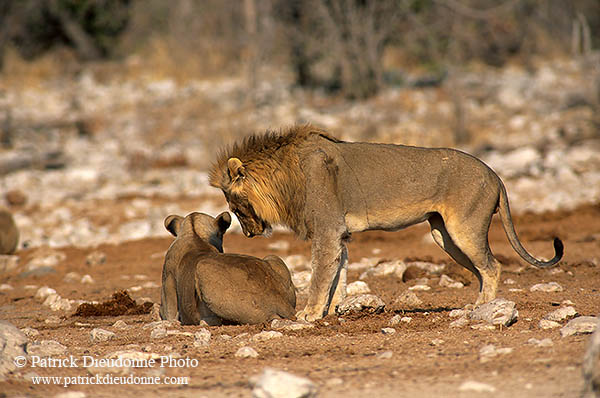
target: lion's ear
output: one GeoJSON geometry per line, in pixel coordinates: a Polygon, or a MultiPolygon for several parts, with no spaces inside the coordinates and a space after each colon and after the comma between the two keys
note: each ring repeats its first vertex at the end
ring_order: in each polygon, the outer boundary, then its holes
{"type": "Polygon", "coordinates": [[[240,159],[236,158],[229,158],[228,161],[228,166],[229,176],[231,180],[232,181],[233,181],[238,178],[242,178],[244,177],[245,169],[240,159]]]}
{"type": "Polygon", "coordinates": [[[164,222],[165,227],[172,235],[176,237],[177,236],[181,226],[183,219],[183,217],[176,215],[170,215],[168,216],[167,216],[164,222]]]}
{"type": "Polygon", "coordinates": [[[222,234],[224,234],[231,224],[231,217],[229,213],[228,212],[224,212],[220,214],[219,214],[216,219],[216,224],[222,234]]]}

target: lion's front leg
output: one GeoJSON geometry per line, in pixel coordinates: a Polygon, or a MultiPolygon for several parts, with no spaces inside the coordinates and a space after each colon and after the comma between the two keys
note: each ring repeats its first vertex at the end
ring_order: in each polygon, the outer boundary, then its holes
{"type": "Polygon", "coordinates": [[[312,274],[307,305],[304,309],[297,314],[297,318],[309,321],[320,319],[330,311],[334,311],[336,303],[345,297],[345,278],[346,274],[344,266],[346,255],[346,250],[341,240],[341,235],[329,238],[323,237],[315,237],[312,242],[312,274]]]}

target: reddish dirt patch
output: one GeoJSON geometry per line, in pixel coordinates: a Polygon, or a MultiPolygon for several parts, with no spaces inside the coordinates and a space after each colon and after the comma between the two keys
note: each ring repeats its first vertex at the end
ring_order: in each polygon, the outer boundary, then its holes
{"type": "Polygon", "coordinates": [[[125,290],[114,293],[110,300],[98,304],[86,303],[80,304],[77,308],[73,316],[85,317],[100,316],[111,316],[134,315],[138,315],[149,314],[153,305],[150,301],[139,305],[131,298],[125,290]]]}
{"type": "MultiPolygon", "coordinates": [[[[249,377],[269,366],[309,378],[319,385],[321,397],[478,397],[486,394],[460,391],[459,387],[466,379],[487,383],[497,388],[494,397],[577,397],[582,386],[581,365],[588,335],[561,338],[558,329],[542,330],[537,324],[544,315],[556,309],[566,300],[570,300],[581,315],[597,315],[600,311],[600,213],[598,206],[589,206],[575,211],[516,217],[515,224],[525,247],[537,257],[552,257],[552,237],[560,236],[565,242],[565,257],[554,269],[542,270],[526,265],[511,248],[498,221],[494,221],[490,234],[490,246],[504,264],[498,296],[514,301],[519,311],[519,321],[507,328],[497,329],[450,328],[449,312],[475,301],[479,284],[472,275],[452,262],[441,249],[427,239],[429,228],[423,224],[395,233],[372,232],[355,234],[349,246],[350,262],[357,262],[363,257],[421,260],[447,265],[445,273],[468,284],[462,290],[438,286],[439,277],[427,275],[430,290],[416,293],[424,303],[416,308],[391,307],[393,300],[424,276],[415,271],[404,280],[394,277],[366,278],[371,290],[389,305],[382,314],[361,314],[342,317],[330,316],[318,322],[313,329],[285,332],[282,338],[259,342],[252,339],[253,334],[270,329],[270,325],[209,327],[212,337],[209,347],[194,347],[192,335],[199,327],[181,326],[170,328],[175,332],[162,339],[150,339],[150,330],[142,327],[153,320],[149,314],[93,317],[72,317],[70,313],[53,312],[34,299],[35,289],[27,286],[51,286],[64,298],[103,301],[108,300],[116,290],[128,289],[134,299],[146,297],[159,304],[161,273],[164,253],[172,240],[168,236],[89,249],[63,248],[67,258],[55,267],[55,272],[40,276],[19,277],[18,272],[0,277],[0,283],[9,283],[14,289],[0,291],[0,318],[20,327],[33,327],[41,333],[33,340],[56,340],[68,347],[68,356],[102,358],[118,350],[131,349],[198,360],[197,366],[136,368],[133,374],[186,377],[186,385],[77,385],[66,388],[59,385],[32,385],[29,376],[89,376],[85,368],[44,368],[27,366],[0,383],[0,391],[7,395],[46,396],[69,391],[82,391],[94,397],[125,395],[161,396],[250,397],[249,377]],[[480,361],[479,350],[487,344],[514,349],[511,353],[480,361]],[[117,337],[109,341],[91,344],[89,334],[97,326],[115,332],[117,337]],[[552,293],[530,292],[532,284],[557,281],[565,290],[552,293]],[[396,334],[390,335],[380,332],[396,314],[410,317],[412,321],[395,326],[396,334]],[[95,249],[106,253],[106,263],[95,266],[86,265],[85,257],[95,249]],[[254,359],[235,358],[234,353],[243,345],[253,346],[260,355],[254,359]],[[64,276],[70,272],[91,275],[96,283],[64,282],[64,276]],[[527,343],[531,338],[552,340],[553,347],[540,347],[527,343]],[[111,326],[118,320],[124,320],[130,328],[118,329],[111,326]],[[46,323],[47,318],[58,315],[59,323],[46,323]]],[[[274,252],[267,245],[278,240],[289,241],[289,248],[279,255],[300,254],[309,257],[310,245],[288,234],[275,233],[273,237],[249,239],[233,234],[225,235],[225,251],[263,256],[274,252]]],[[[25,264],[32,251],[21,251],[21,264],[25,264]]],[[[360,272],[349,272],[349,282],[356,280],[360,272]]],[[[305,304],[305,297],[300,296],[298,310],[305,304]]]]}

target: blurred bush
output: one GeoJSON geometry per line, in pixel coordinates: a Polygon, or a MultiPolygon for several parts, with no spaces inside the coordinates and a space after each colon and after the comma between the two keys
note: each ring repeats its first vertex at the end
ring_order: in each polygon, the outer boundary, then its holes
{"type": "Polygon", "coordinates": [[[83,61],[124,57],[137,53],[159,53],[159,57],[168,57],[173,68],[190,70],[198,75],[246,73],[252,84],[266,65],[291,71],[297,84],[306,87],[317,87],[340,92],[349,97],[362,98],[375,94],[385,84],[402,82],[402,69],[411,66],[423,66],[433,74],[432,78],[423,80],[423,84],[436,84],[446,76],[446,70],[473,60],[500,67],[515,56],[526,63],[534,55],[563,54],[589,52],[600,44],[600,0],[580,0],[569,2],[562,0],[326,0],[174,0],[167,2],[160,0],[3,0],[0,4],[0,62],[7,46],[15,47],[24,59],[32,59],[58,47],[69,47],[83,61]]]}

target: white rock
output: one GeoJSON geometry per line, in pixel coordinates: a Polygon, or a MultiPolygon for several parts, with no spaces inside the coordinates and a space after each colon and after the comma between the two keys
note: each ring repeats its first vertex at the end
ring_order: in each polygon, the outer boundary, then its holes
{"type": "Polygon", "coordinates": [[[154,328],[153,328],[150,334],[150,338],[155,339],[159,339],[167,337],[168,333],[166,328],[159,326],[154,328]]]}
{"type": "Polygon", "coordinates": [[[427,291],[431,289],[431,287],[427,285],[419,284],[407,288],[409,289],[407,290],[414,291],[427,291]]]}
{"type": "Polygon", "coordinates": [[[423,303],[414,292],[407,290],[398,296],[394,302],[394,305],[397,306],[409,308],[415,308],[423,303]]]}
{"type": "Polygon", "coordinates": [[[469,317],[474,320],[483,320],[493,325],[511,326],[516,321],[519,315],[514,302],[499,298],[497,298],[490,302],[482,305],[477,308],[469,314],[469,317]]]}
{"type": "Polygon", "coordinates": [[[286,251],[289,249],[290,245],[288,241],[282,240],[281,240],[268,244],[268,248],[271,250],[280,251],[286,251]]]}
{"type": "Polygon", "coordinates": [[[443,344],[446,342],[442,339],[434,339],[431,341],[431,345],[436,346],[438,346],[443,344]]]}
{"type": "Polygon", "coordinates": [[[19,330],[24,333],[23,334],[29,338],[34,338],[40,335],[40,332],[36,329],[28,327],[26,327],[19,330]]]}
{"type": "Polygon", "coordinates": [[[356,295],[367,294],[371,292],[371,291],[368,285],[363,281],[354,281],[356,282],[349,283],[347,286],[347,295],[350,296],[356,295]]]}
{"type": "Polygon", "coordinates": [[[274,331],[263,331],[259,333],[252,336],[252,340],[257,342],[270,340],[276,338],[280,338],[284,335],[280,332],[274,331]]]}
{"type": "Polygon", "coordinates": [[[464,284],[461,282],[454,281],[453,279],[448,276],[444,274],[442,274],[440,278],[439,285],[443,287],[454,288],[463,288],[464,284]]]}
{"type": "Polygon", "coordinates": [[[389,325],[394,326],[400,324],[402,317],[402,316],[397,314],[392,317],[389,322],[389,325]]]}
{"type": "Polygon", "coordinates": [[[449,326],[452,328],[460,328],[466,326],[470,322],[466,316],[463,316],[459,318],[452,322],[451,322],[449,326]]]}
{"type": "Polygon", "coordinates": [[[314,324],[306,321],[294,321],[287,319],[274,319],[271,323],[271,328],[279,330],[291,330],[291,331],[307,329],[314,328],[314,324]]]}
{"type": "Polygon", "coordinates": [[[90,333],[90,338],[92,342],[92,343],[103,342],[111,340],[117,335],[113,332],[99,328],[94,328],[90,333]]]}
{"type": "Polygon", "coordinates": [[[336,314],[342,315],[347,313],[354,312],[366,311],[378,313],[384,310],[385,304],[380,298],[374,295],[370,294],[361,295],[346,297],[343,301],[336,306],[336,314]]]}
{"type": "Polygon", "coordinates": [[[81,275],[76,272],[68,272],[63,279],[63,281],[67,283],[71,283],[77,281],[81,281],[81,275]]]}
{"type": "Polygon", "coordinates": [[[295,287],[300,290],[307,288],[310,284],[311,278],[311,272],[309,271],[302,271],[300,272],[293,272],[292,275],[292,281],[295,287]]]}
{"type": "Polygon", "coordinates": [[[115,328],[120,329],[125,329],[129,328],[125,321],[121,320],[117,320],[112,326],[115,328]]]}
{"type": "Polygon", "coordinates": [[[95,266],[103,264],[106,262],[106,254],[100,251],[93,251],[93,252],[87,255],[86,258],[86,264],[91,266],[95,266]]]}
{"type": "Polygon", "coordinates": [[[502,283],[509,285],[516,284],[516,281],[512,279],[509,278],[503,281],[505,282],[502,283]]]}
{"type": "Polygon", "coordinates": [[[50,250],[42,255],[35,257],[29,261],[25,268],[27,271],[35,269],[41,267],[54,267],[60,262],[66,259],[66,255],[62,252],[50,250]]]}
{"type": "Polygon", "coordinates": [[[250,382],[253,387],[252,394],[252,398],[315,398],[318,392],[318,388],[313,382],[308,379],[299,377],[286,372],[270,368],[265,368],[261,374],[251,378],[250,382]]]}
{"type": "Polygon", "coordinates": [[[407,267],[407,266],[404,262],[400,260],[392,261],[378,263],[374,267],[369,269],[359,276],[360,281],[369,277],[379,277],[388,276],[392,275],[400,279],[401,279],[407,267]]]}
{"type": "Polygon", "coordinates": [[[247,346],[245,346],[238,349],[235,354],[235,357],[244,358],[257,358],[259,355],[257,351],[251,347],[247,346]]]}
{"type": "Polygon", "coordinates": [[[469,311],[465,309],[455,309],[451,311],[450,310],[449,317],[453,318],[456,317],[460,317],[468,315],[469,311]]]}
{"type": "Polygon", "coordinates": [[[572,335],[581,334],[587,334],[592,333],[596,330],[598,323],[598,318],[589,316],[581,316],[571,320],[565,326],[561,328],[560,332],[562,337],[567,337],[572,335]]]}
{"type": "Polygon", "coordinates": [[[376,257],[367,258],[363,257],[359,262],[356,262],[348,264],[348,270],[357,271],[362,271],[369,268],[374,267],[380,260],[380,258],[376,257]]]}
{"type": "Polygon", "coordinates": [[[38,289],[35,295],[35,297],[38,301],[43,302],[44,302],[47,297],[52,294],[56,294],[56,290],[52,289],[47,286],[43,286],[38,289]]]}
{"type": "Polygon", "coordinates": [[[541,321],[540,319],[538,326],[542,329],[550,329],[554,328],[561,327],[561,324],[557,323],[559,322],[543,319],[541,321]]]}
{"type": "Polygon", "coordinates": [[[209,346],[211,337],[212,336],[211,332],[207,329],[206,328],[202,328],[195,332],[194,337],[194,344],[193,342],[194,347],[205,347],[209,346]]]}
{"type": "Polygon", "coordinates": [[[301,269],[308,268],[310,267],[309,263],[305,256],[301,255],[289,255],[291,256],[284,257],[283,260],[290,270],[297,270],[301,269]]]}
{"type": "Polygon", "coordinates": [[[380,359],[389,359],[393,357],[393,351],[385,351],[381,353],[377,356],[380,359]]]}
{"type": "Polygon", "coordinates": [[[81,279],[81,283],[84,284],[91,284],[95,283],[94,279],[88,274],[85,274],[81,279]]]}
{"type": "Polygon", "coordinates": [[[559,322],[573,317],[578,314],[574,307],[570,306],[565,306],[567,307],[562,307],[545,315],[543,319],[559,322]]]}
{"type": "Polygon", "coordinates": [[[0,291],[7,291],[15,289],[9,284],[4,283],[0,285],[0,291]]]}
{"type": "Polygon", "coordinates": [[[563,288],[556,282],[550,282],[548,283],[542,283],[533,285],[530,289],[531,292],[539,291],[542,292],[559,292],[563,291],[563,288]]]}
{"type": "Polygon", "coordinates": [[[15,362],[15,358],[19,356],[26,356],[25,349],[28,340],[25,334],[9,322],[4,321],[0,321],[0,378],[13,371],[16,369],[15,362]]]}
{"type": "Polygon", "coordinates": [[[61,356],[67,354],[67,347],[54,340],[42,340],[28,343],[26,348],[27,352],[30,356],[49,357],[61,356]]]}
{"type": "Polygon", "coordinates": [[[540,347],[551,347],[554,345],[551,339],[550,338],[546,338],[541,340],[535,338],[531,338],[526,342],[529,344],[534,345],[540,347]]]}
{"type": "Polygon", "coordinates": [[[465,381],[460,385],[459,390],[462,391],[486,392],[494,393],[497,390],[494,386],[487,384],[475,381],[465,381]]]}
{"type": "Polygon", "coordinates": [[[392,335],[396,333],[396,330],[393,328],[382,328],[381,331],[383,334],[388,335],[392,335]]]}

